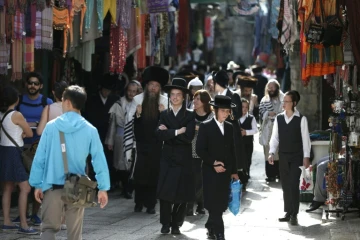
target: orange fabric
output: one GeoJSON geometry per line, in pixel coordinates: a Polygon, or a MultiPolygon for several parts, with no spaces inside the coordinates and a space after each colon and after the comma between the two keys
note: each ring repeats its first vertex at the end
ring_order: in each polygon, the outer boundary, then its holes
{"type": "Polygon", "coordinates": [[[82,40],[83,24],[84,19],[87,8],[86,5],[85,0],[72,0],[72,7],[70,15],[70,45],[73,46],[73,30],[74,32],[73,26],[73,22],[75,14],[79,12],[81,13],[80,28],[80,40],[82,40]]]}
{"type": "Polygon", "coordinates": [[[53,6],[53,24],[55,29],[58,30],[63,30],[64,37],[63,56],[65,57],[67,50],[67,36],[69,29],[71,33],[71,29],[69,12],[67,8],[60,8],[53,6]]]}

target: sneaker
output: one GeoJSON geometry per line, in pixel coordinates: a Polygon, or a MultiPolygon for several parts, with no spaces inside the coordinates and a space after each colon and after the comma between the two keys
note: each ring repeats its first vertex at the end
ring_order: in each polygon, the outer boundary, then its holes
{"type": "Polygon", "coordinates": [[[61,228],[59,229],[63,230],[67,230],[67,228],[66,224],[61,224],[61,228]]]}
{"type": "Polygon", "coordinates": [[[19,226],[15,224],[16,225],[10,226],[6,225],[2,225],[2,231],[12,231],[20,229],[19,228],[19,226]]]}
{"type": "Polygon", "coordinates": [[[39,233],[39,232],[31,227],[30,227],[26,229],[20,227],[18,230],[18,234],[33,235],[35,235],[39,233]]]}
{"type": "Polygon", "coordinates": [[[36,215],[33,215],[31,218],[31,223],[32,221],[33,225],[38,226],[40,226],[42,222],[41,223],[41,219],[36,215]]]}
{"type": "MultiPolygon", "coordinates": [[[[20,224],[20,216],[17,217],[13,220],[12,221],[13,223],[20,224]]],[[[32,220],[31,219],[31,216],[27,216],[26,219],[28,221],[32,220]]]]}

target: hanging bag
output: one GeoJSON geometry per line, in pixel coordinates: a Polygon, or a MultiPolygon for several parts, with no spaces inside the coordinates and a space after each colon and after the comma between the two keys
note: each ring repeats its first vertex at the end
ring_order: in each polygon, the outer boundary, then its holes
{"type": "Polygon", "coordinates": [[[230,193],[228,207],[231,213],[232,212],[235,216],[239,213],[240,209],[241,201],[242,189],[242,185],[240,181],[241,180],[232,180],[230,184],[230,193]]]}
{"type": "Polygon", "coordinates": [[[322,41],[324,36],[324,29],[322,24],[323,24],[324,13],[321,2],[322,0],[313,0],[313,8],[311,13],[306,21],[305,30],[306,41],[309,43],[314,44],[321,44],[322,41]],[[320,1],[321,13],[320,19],[320,23],[317,23],[315,14],[316,2],[320,1]]]}
{"type": "Polygon", "coordinates": [[[96,196],[97,192],[97,182],[92,181],[88,176],[84,176],[77,174],[69,174],[68,169],[68,161],[66,153],[66,149],[64,133],[60,131],[60,138],[61,146],[63,161],[64,166],[65,182],[61,198],[64,203],[72,206],[83,207],[93,207],[97,205],[95,201],[96,196]]]}
{"type": "Polygon", "coordinates": [[[336,0],[336,15],[327,17],[326,21],[324,24],[324,31],[323,44],[325,47],[334,46],[338,46],[343,42],[346,40],[347,35],[345,29],[346,29],[341,19],[340,20],[339,11],[340,7],[339,0],[336,0]]]}

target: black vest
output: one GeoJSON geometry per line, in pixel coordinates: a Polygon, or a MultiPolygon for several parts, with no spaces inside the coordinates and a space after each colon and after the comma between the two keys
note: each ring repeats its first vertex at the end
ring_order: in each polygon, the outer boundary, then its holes
{"type": "Polygon", "coordinates": [[[279,139],[279,153],[290,153],[303,152],[303,147],[301,129],[301,120],[303,116],[300,113],[300,117],[296,116],[294,116],[292,120],[287,124],[285,120],[285,113],[282,113],[277,116],[278,129],[279,139]]]}
{"type": "MultiPolygon", "coordinates": [[[[254,117],[252,115],[248,115],[248,116],[242,124],[239,119],[240,126],[242,129],[247,130],[251,130],[252,128],[252,121],[254,117]]],[[[243,140],[245,144],[249,144],[253,143],[253,135],[249,135],[251,136],[243,136],[243,140]]]]}

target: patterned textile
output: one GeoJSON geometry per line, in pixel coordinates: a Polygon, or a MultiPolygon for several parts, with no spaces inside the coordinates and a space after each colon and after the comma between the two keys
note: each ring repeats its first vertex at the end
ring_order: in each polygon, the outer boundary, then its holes
{"type": "Polygon", "coordinates": [[[8,44],[3,40],[1,44],[0,45],[0,75],[7,75],[8,73],[8,65],[10,58],[10,44],[8,44]]]}
{"type": "Polygon", "coordinates": [[[127,35],[125,31],[121,26],[120,23],[117,27],[113,25],[110,31],[110,64],[109,71],[115,73],[122,73],[126,62],[127,52],[127,48],[128,44],[127,35]]]}
{"type": "Polygon", "coordinates": [[[6,42],[10,44],[13,38],[13,29],[14,21],[14,17],[13,15],[5,14],[5,28],[6,38],[6,42]]]}
{"type": "Polygon", "coordinates": [[[140,9],[138,8],[132,8],[131,11],[131,27],[127,30],[128,38],[128,49],[127,56],[131,55],[139,49],[141,48],[141,30],[140,26],[141,22],[140,13],[140,9]]]}
{"type": "Polygon", "coordinates": [[[85,29],[87,32],[90,28],[92,17],[91,15],[93,14],[93,9],[95,4],[95,0],[87,0],[86,2],[87,6],[87,10],[85,14],[85,29]]]}
{"type": "MultiPolygon", "coordinates": [[[[343,46],[331,46],[326,48],[321,44],[307,44],[304,29],[304,25],[306,20],[309,16],[312,11],[313,4],[312,0],[303,0],[302,4],[299,8],[299,18],[302,23],[301,27],[300,38],[301,64],[301,79],[304,85],[308,85],[311,76],[321,76],[336,73],[336,67],[343,64],[343,46]]],[[[328,0],[322,0],[323,2],[325,17],[335,15],[336,11],[336,1],[328,0]]],[[[321,13],[320,8],[320,4],[317,4],[315,10],[315,16],[320,16],[321,13]]]]}
{"type": "Polygon", "coordinates": [[[0,181],[21,182],[27,181],[29,177],[29,176],[26,171],[22,162],[21,155],[21,153],[16,147],[0,146],[0,155],[2,156],[0,162],[0,181]]]}
{"type": "Polygon", "coordinates": [[[41,49],[42,47],[42,12],[38,11],[36,11],[36,21],[35,26],[36,26],[35,43],[35,49],[41,49]]]}
{"type": "Polygon", "coordinates": [[[35,37],[36,31],[36,4],[30,4],[32,5],[28,6],[26,11],[25,18],[25,28],[26,36],[29,37],[35,37]]]}
{"type": "Polygon", "coordinates": [[[23,39],[24,25],[24,14],[19,11],[21,10],[16,10],[16,15],[14,17],[13,35],[13,39],[19,39],[19,40],[23,39]]]}
{"type": "Polygon", "coordinates": [[[12,44],[12,67],[12,73],[11,80],[13,81],[22,79],[22,66],[23,60],[22,62],[23,54],[23,45],[22,40],[14,40],[14,41],[12,44]]]}
{"type": "Polygon", "coordinates": [[[272,38],[278,39],[279,32],[276,26],[278,20],[280,7],[280,0],[272,0],[272,2],[270,12],[270,27],[268,31],[272,36],[272,38]]]}
{"type": "MultiPolygon", "coordinates": [[[[201,158],[197,155],[196,150],[196,143],[198,134],[198,130],[196,131],[195,132],[194,139],[192,141],[192,157],[195,158],[201,158]]],[[[212,119],[214,116],[214,114],[215,113],[211,112],[205,121],[212,119]]],[[[195,120],[197,126],[200,125],[201,121],[200,121],[196,119],[195,120]]]]}
{"type": "Polygon", "coordinates": [[[141,43],[140,49],[137,51],[136,58],[137,65],[138,69],[144,69],[146,66],[146,49],[145,30],[145,22],[147,17],[145,14],[141,14],[143,15],[140,15],[140,20],[141,22],[139,26],[140,35],[141,43]]]}
{"type": "Polygon", "coordinates": [[[24,56],[23,58],[24,62],[23,67],[24,65],[24,71],[27,72],[31,72],[35,70],[34,61],[34,43],[35,39],[31,37],[26,37],[24,41],[23,42],[24,46],[23,50],[24,56]]]}
{"type": "Polygon", "coordinates": [[[5,9],[4,11],[0,11],[0,44],[2,44],[6,41],[5,37],[6,39],[6,14],[5,9]]]}
{"type": "Polygon", "coordinates": [[[119,12],[119,20],[118,24],[120,24],[121,25],[123,29],[130,29],[131,25],[131,21],[134,8],[133,10],[132,7],[132,0],[122,0],[120,1],[119,12]]]}
{"type": "Polygon", "coordinates": [[[36,4],[36,10],[39,11],[43,11],[45,9],[46,5],[46,0],[36,0],[35,6],[36,4]]]}
{"type": "Polygon", "coordinates": [[[41,17],[41,47],[42,49],[51,50],[53,49],[53,12],[52,7],[46,7],[43,11],[41,17]]]}

